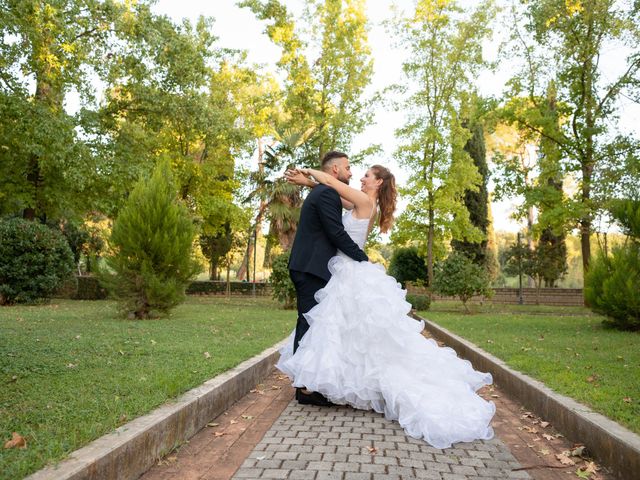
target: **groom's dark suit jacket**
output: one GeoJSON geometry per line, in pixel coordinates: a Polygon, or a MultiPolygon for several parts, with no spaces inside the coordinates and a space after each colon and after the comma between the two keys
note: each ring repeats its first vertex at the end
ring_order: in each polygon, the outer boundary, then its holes
{"type": "Polygon", "coordinates": [[[305,200],[302,207],[300,219],[290,256],[289,269],[295,271],[309,273],[328,281],[331,275],[328,269],[328,260],[337,254],[337,248],[356,261],[365,261],[369,259],[345,231],[341,220],[342,206],[340,198],[336,190],[324,185],[315,186],[305,200]]]}

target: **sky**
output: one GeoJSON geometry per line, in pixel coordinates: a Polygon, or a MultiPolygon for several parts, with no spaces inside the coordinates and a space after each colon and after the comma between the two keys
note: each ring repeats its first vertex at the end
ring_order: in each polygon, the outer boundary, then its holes
{"type": "MultiPolygon", "coordinates": [[[[213,32],[218,38],[217,46],[247,50],[248,62],[264,65],[267,70],[275,72],[275,64],[280,55],[280,50],[272,44],[264,32],[266,22],[258,21],[249,9],[237,7],[237,0],[159,0],[154,7],[155,12],[167,15],[177,21],[187,18],[194,21],[201,15],[215,18],[213,32]]],[[[383,20],[391,18],[391,3],[407,9],[414,3],[410,0],[367,0],[367,13],[371,23],[369,38],[374,64],[374,74],[368,94],[393,84],[402,82],[401,67],[404,52],[394,47],[392,40],[382,24],[383,20]]],[[[352,152],[356,152],[373,143],[381,143],[384,151],[380,158],[371,159],[376,163],[387,165],[395,174],[399,185],[403,185],[409,174],[401,169],[392,157],[396,144],[393,131],[404,123],[402,113],[380,107],[376,112],[374,123],[353,140],[352,152]]],[[[494,73],[484,72],[477,80],[481,95],[500,95],[509,76],[509,65],[505,65],[494,73]]],[[[516,232],[522,225],[511,218],[513,210],[512,201],[498,202],[493,201],[492,208],[495,230],[516,232]]],[[[640,108],[636,105],[627,105],[622,112],[631,128],[640,129],[640,108]]],[[[498,39],[494,38],[483,46],[485,59],[496,60],[498,39]]],[[[288,7],[295,14],[301,12],[303,2],[299,0],[284,0],[288,7]]],[[[364,167],[354,167],[354,180],[359,179],[364,172],[364,167]]],[[[616,63],[615,52],[610,52],[604,62],[616,63]]],[[[477,0],[463,0],[459,3],[471,5],[477,4],[477,0]]],[[[410,200],[400,199],[399,210],[410,200]]],[[[497,35],[503,34],[498,27],[497,35]]]]}

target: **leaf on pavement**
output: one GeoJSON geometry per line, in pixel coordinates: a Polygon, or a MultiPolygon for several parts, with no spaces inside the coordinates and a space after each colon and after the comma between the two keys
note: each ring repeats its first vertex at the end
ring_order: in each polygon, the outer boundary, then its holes
{"type": "Polygon", "coordinates": [[[550,441],[556,439],[554,438],[557,438],[552,435],[546,434],[542,434],[542,437],[547,440],[550,441]]]}
{"type": "Polygon", "coordinates": [[[370,454],[376,454],[378,450],[377,449],[377,448],[370,446],[367,447],[367,448],[370,454]]]}
{"type": "Polygon", "coordinates": [[[226,435],[226,432],[214,432],[214,437],[220,437],[226,435]]]}
{"type": "Polygon", "coordinates": [[[16,432],[12,432],[12,439],[7,441],[4,445],[5,450],[6,449],[17,448],[23,449],[27,448],[26,439],[16,432]]]}
{"type": "Polygon", "coordinates": [[[207,427],[215,427],[219,426],[219,423],[211,422],[209,423],[207,423],[207,427]]]}
{"type": "Polygon", "coordinates": [[[575,462],[569,457],[570,453],[569,451],[563,451],[562,453],[558,454],[556,454],[556,458],[560,461],[561,464],[566,465],[575,465],[575,462]]]}
{"type": "Polygon", "coordinates": [[[254,418],[254,416],[250,415],[242,415],[241,417],[246,420],[250,420],[254,418]]]}

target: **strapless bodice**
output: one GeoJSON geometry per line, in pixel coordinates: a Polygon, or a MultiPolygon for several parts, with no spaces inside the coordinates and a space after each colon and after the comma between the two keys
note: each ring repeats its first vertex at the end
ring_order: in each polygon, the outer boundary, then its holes
{"type": "MultiPolygon", "coordinates": [[[[352,211],[348,211],[342,216],[342,221],[344,228],[347,233],[360,248],[364,250],[364,246],[368,235],[369,219],[368,218],[360,219],[354,217],[352,211]]],[[[342,252],[338,250],[338,255],[349,258],[342,252]]]]}

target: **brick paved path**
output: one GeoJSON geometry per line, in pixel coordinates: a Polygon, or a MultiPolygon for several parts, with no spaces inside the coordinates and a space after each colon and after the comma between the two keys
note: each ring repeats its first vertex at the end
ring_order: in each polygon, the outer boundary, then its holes
{"type": "Polygon", "coordinates": [[[442,450],[431,447],[424,442],[407,437],[399,425],[372,411],[361,411],[346,407],[324,408],[298,404],[293,400],[286,408],[234,475],[233,479],[378,480],[423,479],[444,480],[527,479],[532,478],[524,471],[512,471],[520,466],[507,447],[498,439],[455,444],[455,448],[442,450]]]}

